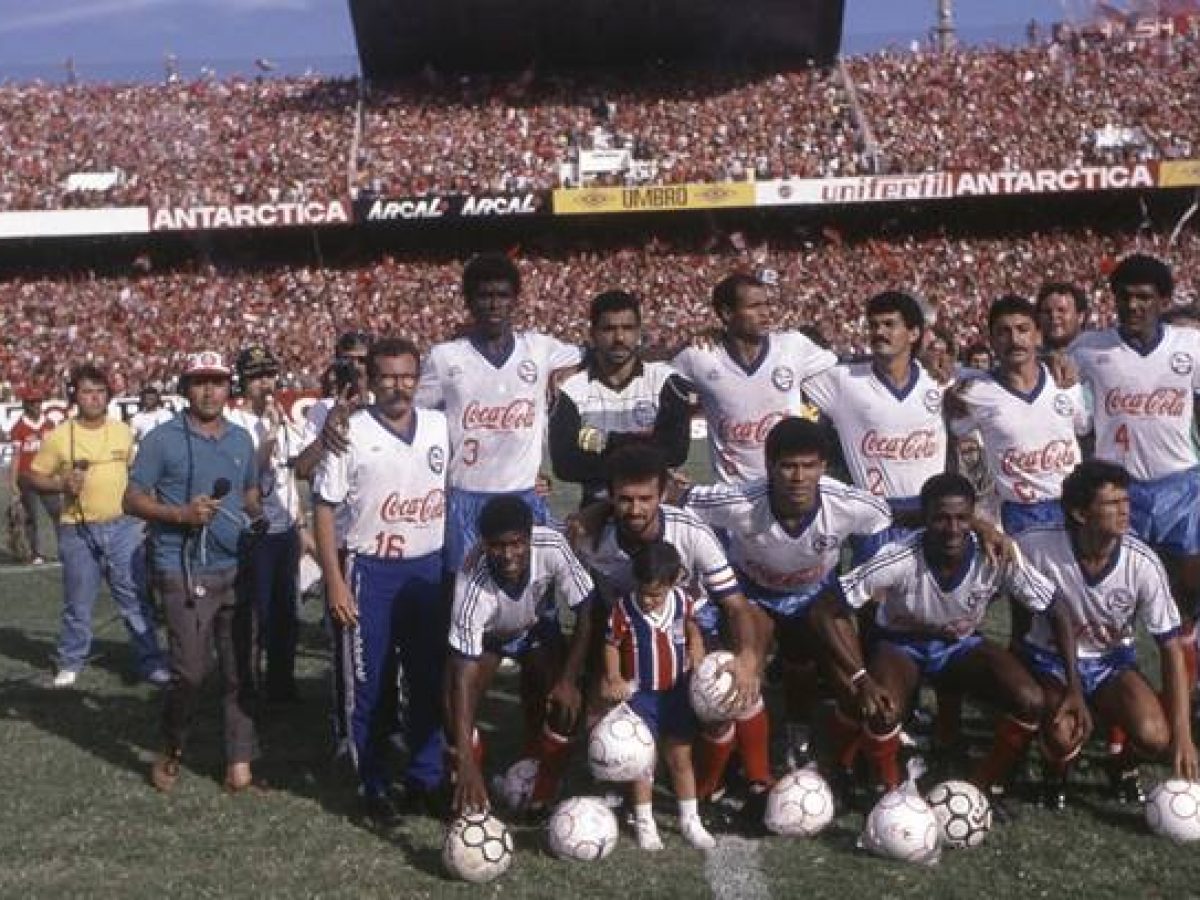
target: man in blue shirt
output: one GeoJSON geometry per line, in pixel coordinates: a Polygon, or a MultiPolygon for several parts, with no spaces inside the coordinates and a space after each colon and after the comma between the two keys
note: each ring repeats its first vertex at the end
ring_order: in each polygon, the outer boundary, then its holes
{"type": "Polygon", "coordinates": [[[151,768],[151,781],[160,792],[170,791],[179,777],[183,749],[215,643],[224,685],[226,789],[234,793],[254,786],[250,762],[259,754],[254,720],[253,623],[252,604],[238,601],[234,588],[238,567],[238,544],[243,531],[262,523],[252,437],[223,416],[231,387],[231,371],[218,353],[208,351],[190,355],[179,384],[189,408],[149,433],[139,447],[124,500],[125,511],[149,522],[153,537],[155,572],[167,619],[170,675],[163,715],[164,751],[151,768]]]}

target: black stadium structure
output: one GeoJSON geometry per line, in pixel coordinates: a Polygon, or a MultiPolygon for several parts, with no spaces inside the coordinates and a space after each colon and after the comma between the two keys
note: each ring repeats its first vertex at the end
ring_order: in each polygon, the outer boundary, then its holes
{"type": "Polygon", "coordinates": [[[721,64],[812,61],[821,64],[833,61],[840,48],[845,0],[349,0],[363,74],[369,79],[384,80],[409,74],[430,66],[442,71],[504,71],[535,64],[554,68],[620,65],[654,62],[721,64]]]}

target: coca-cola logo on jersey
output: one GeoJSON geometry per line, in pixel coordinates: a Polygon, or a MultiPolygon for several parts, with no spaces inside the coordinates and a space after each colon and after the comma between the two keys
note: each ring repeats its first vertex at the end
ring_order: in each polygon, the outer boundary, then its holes
{"type": "Polygon", "coordinates": [[[445,507],[445,495],[443,489],[433,489],[423,497],[402,497],[398,492],[394,492],[385,499],[380,510],[380,519],[389,524],[404,523],[422,525],[443,519],[445,507]]]}
{"type": "Polygon", "coordinates": [[[1051,441],[1041,448],[1027,449],[1012,447],[1005,449],[1001,458],[1001,470],[1007,475],[1015,477],[1031,474],[1064,472],[1074,467],[1078,460],[1073,442],[1061,439],[1051,441]]]}
{"type": "Polygon", "coordinates": [[[899,461],[908,461],[932,458],[938,454],[938,442],[934,429],[923,429],[910,433],[896,436],[880,435],[874,430],[869,431],[862,437],[861,449],[863,457],[899,461]]]}
{"type": "Polygon", "coordinates": [[[786,416],[781,412],[770,412],[758,420],[742,421],[723,419],[719,424],[719,432],[722,438],[726,443],[739,445],[756,446],[763,444],[772,427],[786,416]]]}
{"type": "Polygon", "coordinates": [[[470,430],[477,429],[499,431],[513,431],[534,428],[535,409],[533,401],[528,399],[517,399],[506,405],[496,406],[485,406],[473,401],[464,410],[462,422],[464,429],[470,430]]]}
{"type": "Polygon", "coordinates": [[[1154,417],[1161,416],[1180,417],[1184,415],[1187,392],[1177,388],[1159,388],[1149,392],[1126,392],[1114,387],[1105,397],[1105,412],[1110,415],[1125,415],[1154,417]]]}

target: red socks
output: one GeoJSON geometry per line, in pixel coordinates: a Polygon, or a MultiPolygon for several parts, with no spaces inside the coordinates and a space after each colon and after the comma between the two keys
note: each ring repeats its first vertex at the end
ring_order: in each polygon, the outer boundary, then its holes
{"type": "Polygon", "coordinates": [[[864,730],[863,748],[876,783],[889,791],[900,784],[901,778],[898,756],[900,744],[900,727],[896,726],[888,734],[880,736],[868,730],[864,730]]]}
{"type": "Polygon", "coordinates": [[[985,758],[981,760],[971,780],[977,786],[984,790],[1003,780],[1012,768],[1024,755],[1037,732],[1037,724],[1026,723],[1010,716],[1004,716],[996,725],[992,748],[985,758]]]}
{"type": "Polygon", "coordinates": [[[571,744],[569,738],[553,732],[549,727],[545,727],[538,742],[535,756],[538,760],[539,766],[530,800],[531,805],[544,805],[552,801],[557,795],[566,766],[569,760],[571,744]]]}
{"type": "Polygon", "coordinates": [[[765,706],[761,699],[747,712],[742,714],[735,722],[737,744],[746,778],[752,783],[768,785],[772,784],[769,756],[769,720],[765,706]]]}
{"type": "Polygon", "coordinates": [[[703,799],[709,798],[720,785],[727,765],[735,745],[736,730],[734,723],[729,723],[723,732],[715,736],[703,733],[696,745],[695,762],[697,797],[703,799]]]}

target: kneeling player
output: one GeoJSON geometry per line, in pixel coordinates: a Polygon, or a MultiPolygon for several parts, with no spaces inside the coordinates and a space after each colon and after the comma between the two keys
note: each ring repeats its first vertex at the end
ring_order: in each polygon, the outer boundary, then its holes
{"type": "Polygon", "coordinates": [[[555,797],[568,758],[569,738],[576,725],[581,703],[578,681],[585,661],[591,627],[592,580],[558,532],[533,525],[533,513],[519,496],[500,496],[487,501],[479,516],[480,545],[468,556],[457,576],[451,617],[447,704],[456,762],[455,811],[487,809],[488,798],[474,744],[476,711],[503,657],[516,659],[522,667],[521,691],[527,729],[526,745],[540,764],[529,806],[541,809],[555,797]],[[575,628],[568,648],[557,623],[557,602],[562,599],[575,613],[575,628]]]}
{"type": "MultiPolygon", "coordinates": [[[[1090,705],[1105,722],[1121,727],[1127,736],[1123,752],[1112,762],[1109,774],[1119,800],[1139,803],[1142,799],[1137,760],[1166,758],[1179,778],[1197,779],[1197,753],[1191,737],[1188,704],[1188,683],[1180,633],[1180,621],[1161,562],[1144,543],[1127,533],[1130,524],[1129,475],[1122,466],[1098,460],[1083,462],[1064,481],[1062,499],[1066,525],[1029,529],[1017,541],[1031,562],[1055,582],[1072,621],[1078,676],[1090,705]],[[1134,646],[1135,618],[1140,619],[1159,644],[1164,695],[1161,700],[1137,669],[1134,646]]],[[[1070,678],[1071,665],[1056,651],[1048,622],[1038,615],[1022,649],[1051,703],[1057,702],[1070,678]]],[[[1066,773],[1086,736],[1064,719],[1044,731],[1043,740],[1051,771],[1044,799],[1052,809],[1066,806],[1066,773]]]]}
{"type": "MultiPolygon", "coordinates": [[[[1042,689],[1014,655],[978,634],[989,604],[1002,593],[1035,611],[1048,612],[1056,642],[1074,665],[1069,618],[1054,601],[1054,586],[1032,568],[1017,550],[1010,562],[997,567],[985,559],[971,530],[975,499],[972,485],[959,474],[940,474],[926,481],[919,498],[925,528],[904,541],[883,548],[873,559],[840,579],[833,593],[824,595],[813,612],[816,626],[828,642],[837,664],[850,672],[853,696],[841,698],[846,715],[858,715],[866,735],[865,751],[878,787],[894,788],[901,780],[898,758],[900,728],[922,678],[953,684],[1003,710],[992,749],[972,774],[972,781],[985,790],[1000,782],[1024,752],[1038,729],[1045,707],[1042,689]],[[852,612],[875,598],[879,600],[866,663],[852,623],[852,612]]],[[[1076,677],[1052,714],[1054,723],[1069,717],[1082,729],[1088,719],[1076,677]]]]}
{"type": "MultiPolygon", "coordinates": [[[[688,675],[704,656],[703,639],[693,617],[693,610],[705,600],[694,601],[677,585],[684,573],[680,556],[672,545],[660,540],[646,546],[633,557],[632,567],[636,590],[616,603],[609,616],[601,695],[607,702],[626,702],[646,723],[664,749],[678,803],[680,831],[687,842],[698,849],[711,850],[716,844],[699,817],[691,748],[698,724],[688,696],[688,675]]],[[[633,784],[634,825],[639,847],[645,850],[663,850],[652,813],[653,772],[633,784]]]]}

